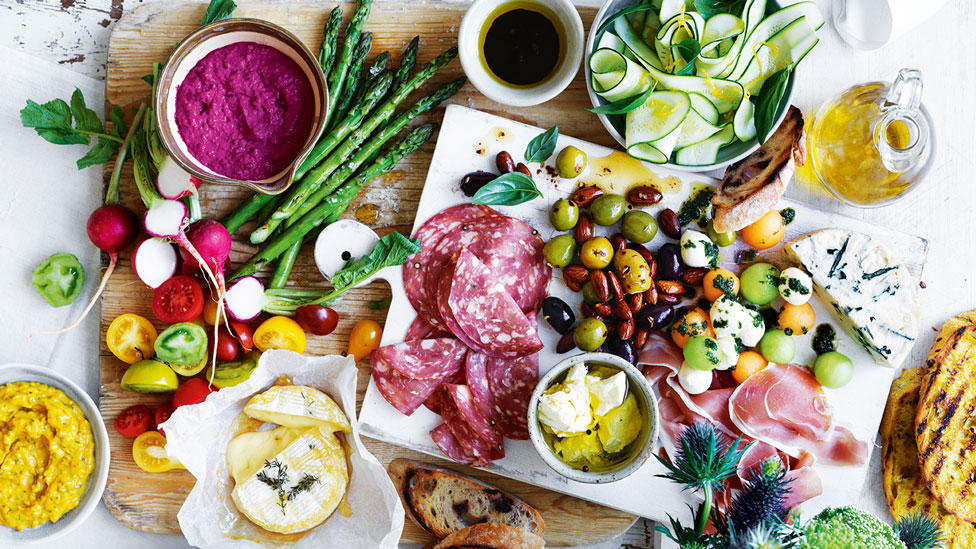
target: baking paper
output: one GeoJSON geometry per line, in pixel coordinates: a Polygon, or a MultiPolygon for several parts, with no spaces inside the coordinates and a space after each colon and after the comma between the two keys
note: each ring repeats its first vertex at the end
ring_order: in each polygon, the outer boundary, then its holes
{"type": "Polygon", "coordinates": [[[178,514],[180,527],[189,543],[195,546],[217,549],[271,547],[310,548],[396,548],[404,525],[404,509],[385,468],[362,446],[356,414],[356,389],[357,369],[353,358],[339,356],[307,357],[288,351],[265,352],[248,381],[212,394],[201,404],[180,407],[163,426],[167,436],[167,452],[184,464],[197,481],[178,514]],[[328,520],[296,539],[268,532],[250,522],[238,511],[230,496],[234,483],[228,472],[225,453],[228,442],[236,435],[235,423],[251,396],[269,388],[281,376],[289,376],[294,384],[315,387],[339,401],[352,424],[353,435],[342,435],[350,449],[350,483],[347,497],[352,514],[345,518],[338,510],[328,520]]]}

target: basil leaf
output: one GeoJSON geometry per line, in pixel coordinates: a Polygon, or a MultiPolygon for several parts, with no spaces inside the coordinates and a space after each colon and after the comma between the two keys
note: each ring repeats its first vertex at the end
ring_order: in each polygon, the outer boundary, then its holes
{"type": "Polygon", "coordinates": [[[701,45],[695,38],[689,38],[678,43],[673,46],[685,60],[694,61],[701,51],[701,45]]]}
{"type": "Polygon", "coordinates": [[[371,276],[383,268],[390,266],[401,265],[406,262],[407,257],[421,251],[419,242],[411,239],[398,232],[393,232],[386,235],[379,240],[372,251],[336,273],[331,279],[333,287],[330,297],[334,299],[339,294],[371,276]]]}
{"type": "Polygon", "coordinates": [[[386,297],[382,299],[375,301],[368,301],[366,304],[367,308],[371,310],[385,310],[389,308],[391,303],[391,297],[386,297]]]}
{"type": "Polygon", "coordinates": [[[472,198],[472,204],[491,205],[516,205],[524,203],[542,195],[531,178],[520,172],[510,172],[492,180],[476,192],[472,198]]]}
{"type": "Polygon", "coordinates": [[[597,31],[598,36],[604,31],[619,17],[640,11],[655,10],[657,9],[649,3],[643,3],[630,6],[617,11],[605,20],[600,26],[597,31]]]}
{"type": "Polygon", "coordinates": [[[772,130],[777,109],[784,95],[790,74],[790,69],[785,69],[775,73],[766,79],[757,97],[755,112],[755,123],[760,144],[764,143],[772,130]]]}
{"type": "Polygon", "coordinates": [[[236,6],[233,0],[211,0],[209,4],[201,24],[203,26],[219,20],[230,18],[236,6]]]}
{"type": "Polygon", "coordinates": [[[558,137],[558,124],[542,134],[532,139],[526,147],[525,156],[527,162],[543,162],[551,156],[555,150],[556,144],[558,137]]]}
{"type": "Polygon", "coordinates": [[[694,0],[695,10],[706,20],[715,15],[725,13],[740,14],[743,8],[744,0],[694,0]]]}
{"type": "Polygon", "coordinates": [[[621,114],[625,114],[643,105],[649,96],[654,90],[656,86],[656,81],[655,84],[639,95],[634,97],[626,98],[590,109],[586,109],[597,114],[607,114],[612,115],[621,114]]]}

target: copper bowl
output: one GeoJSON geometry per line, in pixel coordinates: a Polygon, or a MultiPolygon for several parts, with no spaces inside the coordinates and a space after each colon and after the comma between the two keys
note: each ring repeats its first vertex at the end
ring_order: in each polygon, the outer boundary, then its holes
{"type": "Polygon", "coordinates": [[[300,164],[306,158],[325,129],[324,115],[328,102],[328,89],[317,59],[296,36],[283,28],[262,20],[243,18],[234,18],[218,21],[202,27],[184,38],[172,53],[160,74],[154,103],[156,124],[159,130],[160,139],[167,152],[181,168],[205,182],[244,186],[260,193],[272,195],[281,193],[289,187],[300,164]],[[222,176],[202,164],[190,153],[177,128],[175,118],[177,88],[194,66],[205,56],[215,50],[230,44],[245,41],[254,42],[276,48],[296,62],[304,71],[312,86],[315,122],[298,155],[290,164],[269,178],[258,180],[241,180],[222,176]]]}

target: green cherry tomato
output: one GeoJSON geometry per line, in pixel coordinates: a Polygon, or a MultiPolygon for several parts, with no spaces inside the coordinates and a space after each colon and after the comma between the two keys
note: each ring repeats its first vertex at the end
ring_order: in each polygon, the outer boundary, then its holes
{"type": "Polygon", "coordinates": [[[594,351],[600,347],[606,340],[608,333],[607,327],[601,320],[594,318],[584,318],[573,331],[573,338],[577,347],[584,351],[594,351]]]}
{"type": "Polygon", "coordinates": [[[625,238],[634,243],[643,244],[652,240],[657,233],[658,229],[657,223],[652,215],[642,210],[631,210],[624,214],[621,226],[621,232],[625,238]]]}
{"type": "Polygon", "coordinates": [[[154,344],[155,354],[158,359],[168,363],[187,366],[197,365],[207,358],[207,350],[208,340],[206,332],[200,325],[190,322],[185,322],[172,325],[158,335],[154,344]]]}
{"type": "Polygon", "coordinates": [[[579,208],[575,203],[567,199],[558,199],[555,203],[550,211],[549,219],[553,227],[560,231],[569,231],[575,227],[579,218],[579,208]]]}
{"type": "Polygon", "coordinates": [[[839,352],[835,351],[831,351],[817,356],[814,366],[814,373],[817,380],[822,386],[830,388],[841,388],[850,382],[853,376],[853,364],[850,358],[839,352]]]}
{"type": "Polygon", "coordinates": [[[47,258],[33,271],[31,283],[37,292],[53,307],[59,307],[69,305],[76,300],[83,288],[85,277],[85,270],[75,255],[68,253],[56,253],[47,258]]]}
{"type": "Polygon", "coordinates": [[[175,391],[179,384],[176,373],[164,363],[157,360],[141,360],[129,366],[122,377],[121,384],[122,388],[126,390],[144,394],[162,393],[175,391]]]}
{"type": "Polygon", "coordinates": [[[715,339],[711,337],[702,335],[698,335],[688,339],[683,350],[683,355],[686,363],[692,368],[702,370],[712,370],[725,359],[725,355],[715,339]]]}
{"type": "Polygon", "coordinates": [[[795,342],[792,337],[788,335],[782,330],[767,330],[758,344],[760,352],[767,361],[779,364],[786,364],[791,362],[795,355],[795,342]]]}
{"type": "Polygon", "coordinates": [[[212,365],[208,368],[207,375],[207,379],[211,379],[214,386],[221,388],[237,385],[247,380],[256,368],[261,355],[260,351],[254,351],[250,352],[242,358],[231,362],[219,362],[216,366],[216,370],[212,365]]]}
{"type": "Polygon", "coordinates": [[[732,245],[736,239],[736,235],[735,231],[731,231],[719,233],[715,230],[713,221],[709,221],[706,228],[707,235],[714,243],[720,247],[726,247],[732,245]]]}
{"type": "Polygon", "coordinates": [[[574,146],[568,146],[561,150],[556,159],[556,169],[560,178],[571,179],[575,178],[581,174],[587,165],[587,156],[585,152],[574,146]]]}
{"type": "Polygon", "coordinates": [[[623,195],[615,194],[607,194],[597,198],[591,203],[589,207],[592,218],[595,223],[602,226],[608,226],[616,224],[623,217],[626,210],[626,200],[623,195]]]}
{"type": "Polygon", "coordinates": [[[543,255],[546,261],[554,268],[564,268],[572,262],[576,252],[576,243],[572,235],[565,234],[554,236],[545,244],[543,250],[543,255]]]}
{"type": "Polygon", "coordinates": [[[745,269],[740,277],[740,290],[743,297],[750,302],[759,305],[767,305],[779,295],[778,286],[780,271],[774,266],[767,263],[756,263],[745,269]]]}

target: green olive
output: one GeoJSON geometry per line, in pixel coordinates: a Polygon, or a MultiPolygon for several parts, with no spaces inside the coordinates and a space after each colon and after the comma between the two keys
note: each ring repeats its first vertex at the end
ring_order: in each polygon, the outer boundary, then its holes
{"type": "Polygon", "coordinates": [[[608,333],[608,329],[604,322],[596,318],[585,318],[578,324],[573,333],[573,339],[577,347],[584,351],[594,351],[600,347],[606,340],[608,333]]]}
{"type": "Polygon", "coordinates": [[[613,258],[614,252],[613,246],[607,238],[603,237],[593,237],[583,243],[580,250],[580,260],[586,268],[593,270],[595,269],[599,270],[608,266],[613,258]]]}
{"type": "Polygon", "coordinates": [[[613,262],[613,268],[620,280],[623,289],[625,293],[630,294],[640,293],[649,289],[652,283],[649,265],[639,253],[634,250],[628,248],[616,253],[613,262]]]}
{"type": "Polygon", "coordinates": [[[736,235],[735,231],[724,232],[720,233],[715,230],[713,221],[709,221],[706,228],[707,235],[714,243],[720,247],[726,247],[732,245],[736,239],[736,235]]]}
{"type": "Polygon", "coordinates": [[[543,251],[543,255],[546,261],[554,268],[564,268],[572,262],[576,252],[576,244],[572,235],[564,234],[558,235],[547,242],[544,246],[543,251]]]}
{"type": "Polygon", "coordinates": [[[593,288],[591,282],[585,282],[581,289],[582,296],[584,301],[592,305],[600,302],[600,301],[593,288]]]}
{"type": "Polygon", "coordinates": [[[558,174],[561,178],[571,179],[575,178],[581,174],[587,165],[587,154],[575,146],[568,146],[561,150],[556,159],[556,167],[558,174]]]}
{"type": "Polygon", "coordinates": [[[617,194],[606,194],[594,200],[589,206],[592,219],[597,224],[603,226],[608,226],[616,224],[623,216],[626,210],[626,200],[624,196],[617,194]]]}
{"type": "Polygon", "coordinates": [[[575,227],[579,218],[579,209],[577,204],[567,199],[558,199],[550,210],[549,219],[553,227],[560,231],[569,231],[575,227]]]}
{"type": "Polygon", "coordinates": [[[652,215],[642,210],[631,210],[624,215],[621,226],[621,231],[625,238],[634,243],[643,244],[648,242],[653,239],[657,232],[658,228],[656,221],[652,215]]]}

